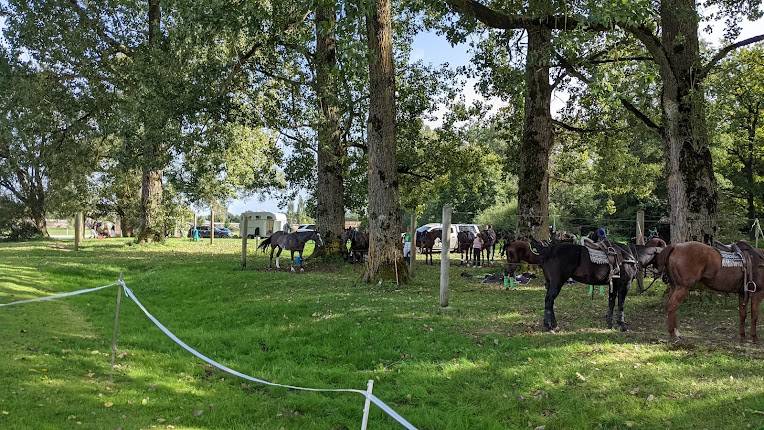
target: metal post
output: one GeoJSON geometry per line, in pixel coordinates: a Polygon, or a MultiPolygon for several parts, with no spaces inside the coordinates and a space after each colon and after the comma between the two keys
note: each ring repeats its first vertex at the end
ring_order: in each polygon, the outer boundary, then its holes
{"type": "Polygon", "coordinates": [[[414,269],[416,257],[416,227],[416,211],[412,211],[411,216],[410,230],[409,232],[411,239],[410,261],[409,264],[409,276],[412,277],[414,276],[414,269]]]}
{"type": "MultiPolygon", "coordinates": [[[[370,399],[367,395],[364,406],[361,430],[367,430],[368,419],[370,410],[370,399]]],[[[374,380],[369,380],[367,384],[367,389],[366,391],[368,395],[372,394],[374,380]]]]}
{"type": "Polygon", "coordinates": [[[246,268],[247,260],[247,250],[248,228],[248,216],[242,216],[240,227],[240,233],[242,240],[241,265],[242,269],[246,268]]]}
{"type": "Polygon", "coordinates": [[[449,273],[450,259],[449,255],[450,249],[450,237],[451,217],[452,209],[450,205],[444,205],[442,212],[442,226],[441,251],[440,285],[440,307],[448,307],[448,293],[449,273]]]}
{"type": "Polygon", "coordinates": [[[119,330],[119,320],[121,304],[122,294],[122,290],[124,283],[122,274],[121,273],[119,279],[117,282],[117,293],[114,324],[112,341],[111,348],[111,369],[110,380],[113,380],[115,361],[117,349],[117,342],[119,330]]]}
{"type": "Polygon", "coordinates": [[[645,245],[644,228],[644,218],[645,214],[643,210],[639,210],[636,215],[636,243],[639,245],[645,245]]]}
{"type": "Polygon", "coordinates": [[[74,218],[75,226],[74,249],[76,251],[80,250],[79,249],[81,239],[82,221],[81,215],[78,211],[75,215],[75,220],[74,218]]]}

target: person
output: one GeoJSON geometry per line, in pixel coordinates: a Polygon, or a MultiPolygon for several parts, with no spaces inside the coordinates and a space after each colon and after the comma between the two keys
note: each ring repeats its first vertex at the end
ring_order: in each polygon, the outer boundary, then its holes
{"type": "Polygon", "coordinates": [[[116,234],[115,225],[112,225],[109,232],[109,237],[111,238],[115,238],[116,236],[116,234]]]}
{"type": "Polygon", "coordinates": [[[196,225],[195,227],[194,225],[192,234],[193,238],[193,241],[199,241],[200,239],[200,234],[198,229],[196,225]]]}
{"type": "Polygon", "coordinates": [[[406,264],[410,264],[411,252],[411,237],[410,233],[406,233],[404,236],[403,253],[404,259],[406,263],[406,264]]]}
{"type": "Polygon", "coordinates": [[[481,266],[481,253],[484,243],[482,237],[479,233],[473,241],[473,266],[477,267],[481,266]]]}
{"type": "Polygon", "coordinates": [[[597,229],[597,235],[598,241],[602,242],[606,240],[607,238],[607,236],[606,231],[604,227],[601,227],[597,229]]]}

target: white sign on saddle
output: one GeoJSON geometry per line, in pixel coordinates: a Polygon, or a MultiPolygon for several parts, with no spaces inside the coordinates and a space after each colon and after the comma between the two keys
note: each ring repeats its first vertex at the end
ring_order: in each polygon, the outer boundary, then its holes
{"type": "Polygon", "coordinates": [[[589,253],[590,261],[595,264],[609,264],[608,256],[606,252],[599,250],[592,249],[587,247],[588,253],[589,253]]]}
{"type": "Polygon", "coordinates": [[[738,254],[734,252],[727,252],[719,250],[721,257],[722,267],[743,267],[743,258],[738,254]]]}

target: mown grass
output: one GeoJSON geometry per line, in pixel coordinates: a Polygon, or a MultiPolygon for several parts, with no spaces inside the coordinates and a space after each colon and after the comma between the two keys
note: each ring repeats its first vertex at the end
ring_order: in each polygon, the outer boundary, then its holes
{"type": "MultiPolygon", "coordinates": [[[[153,314],[187,343],[220,362],[248,374],[283,383],[308,386],[364,388],[368,379],[375,379],[374,393],[422,429],[589,428],[764,428],[764,352],[760,347],[736,344],[736,298],[691,297],[681,310],[681,326],[687,342],[678,347],[665,344],[661,289],[627,299],[627,315],[633,330],[625,334],[604,329],[605,298],[596,294],[592,300],[582,285],[567,286],[558,299],[557,312],[561,330],[555,335],[539,331],[544,290],[538,283],[508,291],[460,274],[475,275],[490,271],[452,267],[451,308],[441,312],[437,305],[437,266],[420,266],[414,282],[408,286],[362,284],[360,266],[308,267],[305,273],[264,271],[268,259],[253,254],[247,271],[239,270],[239,240],[219,240],[214,243],[173,240],[164,245],[130,246],[123,240],[86,241],[81,252],[71,252],[71,242],[56,241],[0,245],[0,303],[110,283],[123,271],[127,283],[153,314]]],[[[359,395],[302,393],[251,384],[213,370],[166,339],[129,300],[123,300],[117,369],[110,382],[109,353],[116,290],[109,289],[89,295],[0,309],[0,429],[90,428],[262,429],[351,429],[359,426],[364,401],[359,395]]],[[[398,428],[384,413],[373,409],[369,428],[398,428]]]]}

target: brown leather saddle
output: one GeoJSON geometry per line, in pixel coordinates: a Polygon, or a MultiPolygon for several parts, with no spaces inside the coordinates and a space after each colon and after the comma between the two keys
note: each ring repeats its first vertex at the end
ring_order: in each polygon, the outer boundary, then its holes
{"type": "Polygon", "coordinates": [[[582,245],[591,251],[598,251],[600,256],[604,253],[606,262],[599,259],[597,253],[590,252],[590,260],[596,264],[608,264],[610,269],[609,278],[614,279],[620,278],[620,268],[625,259],[623,250],[606,239],[600,242],[596,242],[586,237],[582,238],[582,245]]]}
{"type": "Polygon", "coordinates": [[[723,267],[741,267],[743,271],[743,289],[746,294],[754,293],[758,290],[756,282],[754,280],[754,271],[764,260],[764,254],[759,250],[750,245],[745,241],[739,241],[728,245],[714,240],[713,247],[720,253],[723,267]]]}

